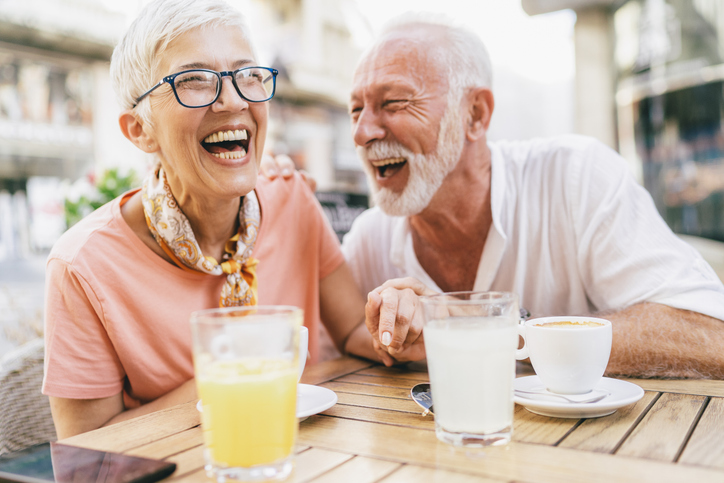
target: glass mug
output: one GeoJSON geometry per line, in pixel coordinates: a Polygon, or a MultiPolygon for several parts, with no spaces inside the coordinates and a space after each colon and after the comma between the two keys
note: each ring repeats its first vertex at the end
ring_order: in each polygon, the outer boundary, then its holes
{"type": "Polygon", "coordinates": [[[505,444],[510,441],[512,434],[514,405],[513,396],[518,338],[517,328],[520,318],[517,294],[505,292],[453,292],[420,297],[424,323],[423,329],[432,396],[434,402],[436,435],[441,441],[458,446],[477,447],[505,444]]]}
{"type": "Polygon", "coordinates": [[[296,414],[297,382],[303,368],[303,361],[299,360],[300,330],[303,320],[303,309],[287,306],[252,306],[212,309],[192,313],[191,318],[193,351],[196,382],[202,405],[202,427],[204,436],[207,473],[214,475],[219,482],[230,480],[257,481],[286,478],[293,470],[293,451],[298,429],[296,414]]]}

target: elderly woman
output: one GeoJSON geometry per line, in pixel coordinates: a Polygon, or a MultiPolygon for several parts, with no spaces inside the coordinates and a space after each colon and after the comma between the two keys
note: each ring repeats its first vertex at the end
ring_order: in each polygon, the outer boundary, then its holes
{"type": "Polygon", "coordinates": [[[190,343],[190,312],[211,307],[256,304],[283,304],[303,307],[313,360],[318,356],[320,318],[340,350],[372,358],[377,357],[364,323],[364,302],[346,266],[337,241],[312,193],[300,178],[256,181],[266,135],[269,100],[274,96],[276,70],[259,65],[242,14],[218,0],[157,0],[146,6],[113,53],[111,70],[114,87],[123,107],[119,120],[122,133],[140,150],[155,155],[159,165],[138,190],[131,191],[94,212],[63,235],[51,252],[47,267],[46,314],[46,369],[43,390],[49,397],[58,437],[66,437],[196,398],[190,343]]]}

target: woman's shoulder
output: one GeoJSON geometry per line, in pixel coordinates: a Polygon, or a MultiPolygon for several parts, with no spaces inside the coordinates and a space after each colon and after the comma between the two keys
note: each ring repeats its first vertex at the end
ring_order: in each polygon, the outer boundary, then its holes
{"type": "Polygon", "coordinates": [[[262,210],[271,208],[274,212],[286,209],[296,207],[300,205],[311,205],[318,204],[314,193],[299,173],[295,172],[292,177],[286,178],[278,177],[272,180],[260,175],[258,179],[255,191],[259,199],[262,206],[262,210]]]}
{"type": "Polygon", "coordinates": [[[106,253],[109,248],[103,249],[109,238],[120,235],[121,227],[118,223],[118,218],[120,214],[119,204],[120,198],[117,198],[100,207],[85,217],[66,231],[53,246],[48,260],[59,259],[71,264],[82,254],[106,253]]]}

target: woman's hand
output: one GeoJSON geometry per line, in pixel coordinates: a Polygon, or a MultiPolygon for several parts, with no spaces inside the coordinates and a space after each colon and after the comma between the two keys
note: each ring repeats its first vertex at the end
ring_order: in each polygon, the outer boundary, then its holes
{"type": "MultiPolygon", "coordinates": [[[[267,154],[263,154],[260,166],[260,173],[272,181],[279,176],[286,179],[292,176],[296,168],[291,158],[286,155],[280,155],[274,156],[267,154]]],[[[299,170],[300,174],[312,191],[316,191],[317,184],[315,179],[304,170],[299,170]]]]}
{"type": "Polygon", "coordinates": [[[400,279],[392,279],[370,292],[365,309],[365,322],[368,330],[372,336],[375,349],[385,351],[397,361],[413,361],[425,358],[422,315],[419,303],[419,295],[431,295],[436,293],[414,278],[409,277],[400,279]]]}

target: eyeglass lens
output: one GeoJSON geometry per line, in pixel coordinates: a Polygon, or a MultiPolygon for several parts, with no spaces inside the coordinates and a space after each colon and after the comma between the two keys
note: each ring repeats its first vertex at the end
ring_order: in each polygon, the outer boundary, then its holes
{"type": "MultiPolygon", "coordinates": [[[[214,73],[201,70],[192,70],[176,76],[174,80],[174,88],[181,103],[189,107],[199,107],[213,103],[219,91],[219,76],[214,73]]],[[[272,73],[268,69],[252,68],[237,70],[234,77],[236,84],[244,97],[251,101],[263,101],[269,99],[274,90],[274,81],[272,73]]]]}

